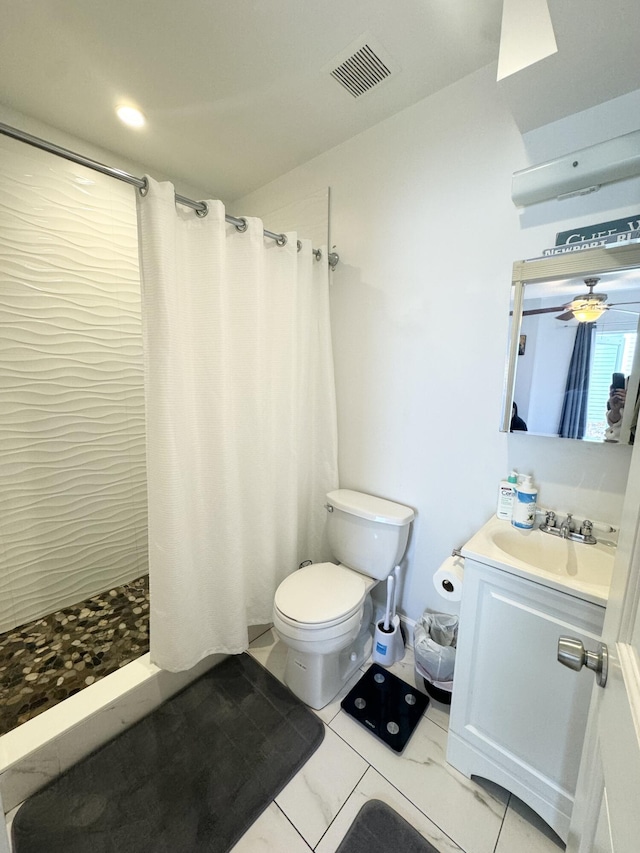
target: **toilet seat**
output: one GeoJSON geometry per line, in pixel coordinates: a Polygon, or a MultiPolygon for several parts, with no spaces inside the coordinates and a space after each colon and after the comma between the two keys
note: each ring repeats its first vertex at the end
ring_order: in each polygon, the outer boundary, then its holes
{"type": "Polygon", "coordinates": [[[292,627],[305,627],[310,630],[328,628],[343,623],[359,612],[363,604],[368,586],[364,577],[343,566],[330,563],[319,563],[300,569],[289,576],[280,584],[275,594],[274,605],[281,620],[292,627]]]}

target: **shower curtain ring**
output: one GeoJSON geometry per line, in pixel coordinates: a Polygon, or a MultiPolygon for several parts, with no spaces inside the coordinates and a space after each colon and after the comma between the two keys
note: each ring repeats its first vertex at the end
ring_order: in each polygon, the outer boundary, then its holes
{"type": "Polygon", "coordinates": [[[209,211],[208,205],[204,202],[201,202],[202,207],[198,208],[195,208],[196,215],[202,218],[206,217],[209,211]]]}
{"type": "Polygon", "coordinates": [[[281,247],[287,244],[288,240],[288,239],[285,234],[280,234],[276,240],[276,244],[281,247]]]}
{"type": "Polygon", "coordinates": [[[149,186],[148,179],[145,176],[141,179],[143,183],[142,186],[138,187],[138,190],[141,196],[146,196],[149,190],[149,186]]]}
{"type": "Polygon", "coordinates": [[[239,223],[235,223],[235,227],[238,232],[243,233],[247,231],[248,225],[247,219],[243,217],[239,217],[239,223]]]}

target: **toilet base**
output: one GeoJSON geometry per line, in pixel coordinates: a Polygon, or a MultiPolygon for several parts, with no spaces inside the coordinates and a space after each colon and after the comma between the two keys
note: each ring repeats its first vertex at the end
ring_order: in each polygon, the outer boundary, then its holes
{"type": "Polygon", "coordinates": [[[335,697],[353,674],[371,654],[372,646],[372,633],[370,624],[366,624],[361,630],[357,638],[343,650],[325,655],[309,653],[288,649],[284,681],[291,691],[308,706],[316,710],[323,708],[335,697]]]}

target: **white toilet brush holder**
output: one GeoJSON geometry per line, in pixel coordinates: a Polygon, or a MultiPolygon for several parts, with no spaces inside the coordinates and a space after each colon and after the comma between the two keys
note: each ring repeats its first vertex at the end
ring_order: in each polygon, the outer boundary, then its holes
{"type": "Polygon", "coordinates": [[[384,620],[380,620],[376,625],[373,642],[372,659],[374,662],[387,667],[392,665],[396,662],[397,646],[397,635],[400,634],[399,623],[399,618],[395,616],[395,620],[391,620],[386,630],[384,620]],[[397,625],[393,624],[397,619],[397,625]]]}

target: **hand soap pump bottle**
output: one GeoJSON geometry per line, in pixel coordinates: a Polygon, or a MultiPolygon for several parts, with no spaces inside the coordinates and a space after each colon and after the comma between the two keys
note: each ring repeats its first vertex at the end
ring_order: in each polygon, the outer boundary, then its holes
{"type": "Polygon", "coordinates": [[[511,520],[514,503],[517,484],[517,471],[511,471],[507,479],[500,482],[499,487],[498,501],[496,514],[499,519],[511,520]]]}
{"type": "Polygon", "coordinates": [[[512,520],[512,525],[517,528],[522,529],[533,529],[535,521],[537,496],[537,489],[533,484],[531,475],[525,475],[522,482],[517,485],[513,507],[512,520]]]}

